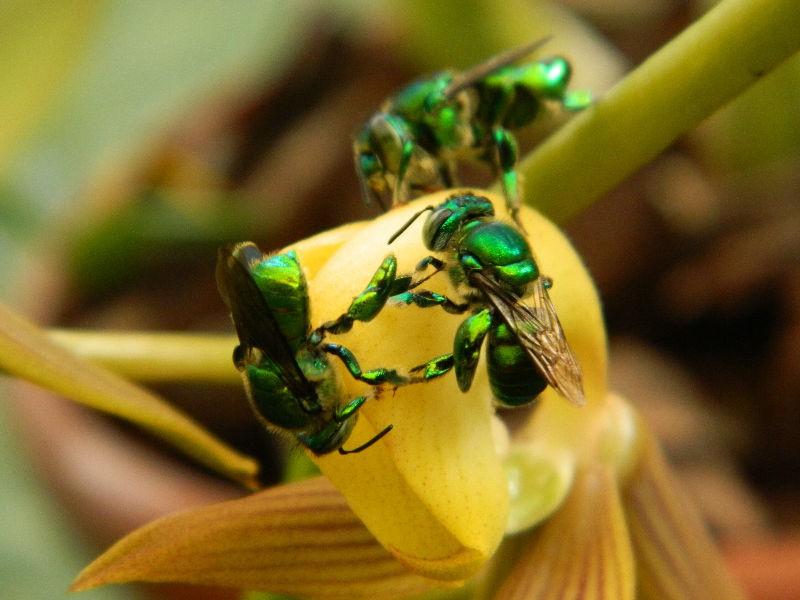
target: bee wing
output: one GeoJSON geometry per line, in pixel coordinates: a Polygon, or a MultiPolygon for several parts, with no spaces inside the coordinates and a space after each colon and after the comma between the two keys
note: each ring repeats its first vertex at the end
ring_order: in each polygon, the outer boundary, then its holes
{"type": "Polygon", "coordinates": [[[230,310],[240,343],[244,348],[257,348],[272,362],[279,368],[282,379],[293,395],[299,398],[315,398],[316,394],[313,386],[305,376],[296,361],[295,353],[288,343],[271,308],[265,300],[251,275],[250,266],[253,260],[259,260],[263,255],[256,246],[248,242],[226,246],[219,249],[216,273],[216,280],[220,293],[230,310]]]}
{"type": "Polygon", "coordinates": [[[444,91],[445,98],[451,98],[460,91],[470,86],[481,79],[494,72],[506,66],[511,64],[532,53],[551,40],[551,35],[527,45],[512,49],[492,57],[454,78],[444,91]]]}
{"type": "Polygon", "coordinates": [[[547,292],[545,281],[541,277],[534,282],[531,297],[531,306],[523,303],[522,299],[479,272],[474,272],[469,275],[474,284],[485,293],[491,305],[499,312],[550,386],[566,399],[579,406],[585,403],[580,365],[567,341],[553,305],[547,292]]]}

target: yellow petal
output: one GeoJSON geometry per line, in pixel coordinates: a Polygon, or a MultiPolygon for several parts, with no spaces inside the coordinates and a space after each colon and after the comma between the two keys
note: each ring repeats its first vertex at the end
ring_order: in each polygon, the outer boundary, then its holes
{"type": "MultiPolygon", "coordinates": [[[[352,508],[390,551],[411,568],[433,578],[456,581],[471,576],[493,552],[502,537],[507,511],[506,481],[494,450],[491,428],[492,411],[484,376],[479,377],[468,394],[459,392],[454,377],[447,376],[427,384],[407,387],[368,402],[361,411],[359,426],[347,445],[356,446],[391,423],[395,429],[380,443],[359,454],[347,456],[330,455],[318,461],[322,469],[345,494],[352,508]]],[[[421,258],[430,253],[421,244],[420,222],[390,247],[385,242],[417,209],[435,200],[430,198],[390,212],[367,225],[343,246],[310,283],[315,323],[336,317],[364,287],[386,254],[395,251],[399,260],[399,272],[410,272],[421,258]]],[[[356,325],[352,333],[334,338],[354,352],[364,368],[393,367],[405,370],[452,349],[453,332],[464,317],[448,315],[440,309],[387,307],[373,322],[356,325]]],[[[345,374],[341,378],[354,397],[369,390],[345,374]]],[[[427,288],[441,289],[447,278],[441,276],[427,288]]]]}
{"type": "Polygon", "coordinates": [[[596,465],[579,472],[572,490],[565,504],[538,530],[524,535],[517,542],[521,554],[502,585],[495,594],[489,596],[494,600],[633,600],[635,587],[633,558],[613,467],[609,465],[596,465]]]}
{"type": "Polygon", "coordinates": [[[348,507],[340,493],[323,477],[274,488],[237,500],[212,505],[162,518],[134,532],[120,541],[83,571],[72,586],[72,590],[85,590],[107,584],[135,581],[192,583],[235,587],[240,589],[261,590],[320,600],[346,600],[407,597],[431,590],[431,583],[407,571],[382,548],[348,507]]]}
{"type": "Polygon", "coordinates": [[[616,463],[612,454],[625,454],[630,444],[619,430],[627,422],[624,417],[616,418],[621,411],[607,393],[607,343],[601,305],[596,288],[582,261],[557,227],[533,211],[523,210],[522,217],[542,272],[554,280],[550,294],[567,338],[581,366],[586,402],[582,408],[568,403],[550,387],[544,391],[532,416],[523,427],[515,430],[511,448],[505,459],[506,467],[513,478],[511,513],[507,533],[515,533],[537,524],[559,507],[569,491],[576,464],[593,464],[598,457],[616,463]],[[608,449],[609,440],[619,445],[608,449]],[[603,449],[602,457],[597,455],[599,446],[603,449]]]}
{"type": "MultiPolygon", "coordinates": [[[[412,569],[428,577],[444,580],[460,580],[471,576],[495,550],[503,534],[509,514],[506,476],[494,448],[491,421],[493,411],[484,368],[480,366],[471,390],[466,394],[459,392],[453,374],[425,384],[406,387],[366,403],[349,446],[354,447],[392,423],[395,428],[384,440],[358,455],[324,457],[319,464],[381,543],[412,569]]],[[[386,242],[417,210],[442,202],[453,191],[428,196],[383,215],[353,235],[312,280],[310,288],[315,323],[337,317],[361,291],[387,252],[397,254],[400,273],[411,272],[420,260],[431,253],[422,245],[421,231],[423,216],[389,247],[386,242]]],[[[581,262],[560,230],[536,213],[525,208],[522,216],[542,270],[555,281],[551,296],[580,361],[594,364],[585,368],[587,390],[605,389],[605,340],[596,292],[581,262]]],[[[465,317],[447,314],[439,308],[387,307],[372,323],[357,323],[352,332],[334,339],[351,349],[365,368],[385,367],[407,369],[452,350],[455,330],[465,317]]],[[[424,288],[454,296],[447,274],[439,274],[426,283],[424,288]]],[[[345,375],[341,377],[353,397],[369,391],[345,375]]],[[[505,204],[501,196],[488,194],[500,214],[505,204]]]]}
{"type": "Polygon", "coordinates": [[[642,438],[642,453],[638,467],[629,481],[624,493],[625,505],[636,555],[641,599],[666,600],[740,600],[745,597],[727,571],[696,510],[681,490],[680,484],[673,475],[652,435],[640,419],[639,428],[642,438]]]}
{"type": "Polygon", "coordinates": [[[365,221],[360,221],[343,225],[334,229],[322,232],[316,235],[298,242],[283,250],[294,249],[297,253],[307,279],[312,279],[339,248],[359,231],[369,224],[365,221]]]}

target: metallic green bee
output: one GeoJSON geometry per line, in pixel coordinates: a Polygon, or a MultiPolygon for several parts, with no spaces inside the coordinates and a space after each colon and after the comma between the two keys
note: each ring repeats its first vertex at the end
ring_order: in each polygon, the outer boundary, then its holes
{"type": "MultiPolygon", "coordinates": [[[[380,265],[366,289],[354,299],[347,312],[315,329],[311,329],[307,283],[297,257],[293,251],[266,257],[251,241],[220,248],[216,274],[218,288],[231,313],[240,343],[234,351],[234,363],[242,374],[248,397],[257,416],[267,427],[290,433],[303,445],[319,456],[338,449],[343,454],[363,451],[391,430],[391,424],[366,443],[352,450],[341,449],[355,425],[358,410],[366,400],[387,388],[428,381],[449,371],[453,364],[452,354],[438,357],[412,370],[417,375],[403,376],[393,369],[379,368],[363,372],[354,355],[344,346],[323,342],[327,333],[343,333],[351,329],[355,321],[368,321],[378,314],[394,290],[396,279],[396,260],[391,254],[380,265]],[[342,391],[328,359],[329,355],[338,356],[352,377],[372,386],[372,393],[341,403],[342,391]]],[[[398,286],[407,286],[406,279],[400,277],[398,286]]]]}
{"type": "Polygon", "coordinates": [[[460,314],[470,310],[473,314],[460,325],[454,339],[454,365],[459,388],[464,392],[470,388],[476,369],[482,344],[488,335],[487,358],[489,381],[497,402],[502,406],[514,407],[530,403],[549,385],[565,398],[578,405],[584,404],[581,369],[566,339],[548,292],[553,282],[541,275],[529,244],[515,226],[495,219],[494,206],[487,198],[465,193],[451,197],[438,206],[430,206],[415,214],[388,242],[394,242],[423,212],[432,211],[423,224],[423,240],[428,250],[444,254],[441,259],[434,256],[425,257],[416,268],[417,280],[403,279],[406,289],[390,298],[390,302],[423,307],[440,306],[448,312],[460,314]],[[464,302],[456,302],[443,295],[418,288],[422,283],[443,269],[447,270],[464,302]],[[419,277],[431,266],[434,272],[419,277]]]}
{"type": "Polygon", "coordinates": [[[541,41],[495,57],[461,74],[450,71],[442,71],[430,77],[416,81],[389,98],[355,135],[354,154],[356,169],[367,205],[374,199],[383,209],[403,203],[422,194],[456,185],[456,160],[470,158],[489,163],[500,177],[510,212],[515,221],[520,201],[519,181],[515,169],[518,158],[517,143],[511,132],[533,122],[545,101],[557,101],[569,110],[579,110],[588,106],[592,100],[587,92],[570,92],[566,90],[572,70],[566,59],[559,57],[517,65],[511,64],[529,54],[548,40],[541,41]]]}

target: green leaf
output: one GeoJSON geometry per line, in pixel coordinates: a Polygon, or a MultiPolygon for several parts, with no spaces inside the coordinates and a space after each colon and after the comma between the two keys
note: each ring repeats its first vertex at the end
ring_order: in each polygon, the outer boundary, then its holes
{"type": "Polygon", "coordinates": [[[48,210],[62,210],[66,198],[81,191],[88,176],[102,167],[114,166],[140,153],[186,112],[187,106],[197,106],[220,93],[229,93],[261,78],[278,74],[299,46],[293,42],[302,34],[314,7],[306,3],[252,2],[241,0],[204,3],[202,7],[180,2],[132,2],[106,0],[101,16],[89,33],[90,45],[79,69],[73,74],[60,101],[38,132],[15,156],[8,176],[13,183],[48,210]]]}
{"type": "Polygon", "coordinates": [[[44,332],[0,303],[0,368],[12,375],[23,378],[88,406],[128,420],[170,443],[184,453],[210,468],[233,479],[250,485],[257,471],[256,462],[236,452],[157,396],[94,364],[83,360],[50,340],[44,332]]]}
{"type": "Polygon", "coordinates": [[[0,132],[0,173],[19,142],[29,131],[58,96],[56,92],[67,78],[78,59],[82,56],[85,45],[103,3],[76,1],[61,2],[52,4],[16,0],[4,1],[0,7],[0,106],[1,121],[0,132]]]}

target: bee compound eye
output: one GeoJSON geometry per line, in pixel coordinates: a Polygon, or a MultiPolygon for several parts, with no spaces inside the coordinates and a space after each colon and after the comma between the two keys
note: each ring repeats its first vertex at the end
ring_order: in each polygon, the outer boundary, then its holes
{"type": "Polygon", "coordinates": [[[423,230],[423,238],[428,248],[434,251],[441,251],[448,245],[453,233],[453,227],[451,222],[454,212],[450,209],[444,207],[433,211],[426,221],[423,230]]]}

